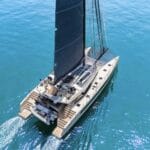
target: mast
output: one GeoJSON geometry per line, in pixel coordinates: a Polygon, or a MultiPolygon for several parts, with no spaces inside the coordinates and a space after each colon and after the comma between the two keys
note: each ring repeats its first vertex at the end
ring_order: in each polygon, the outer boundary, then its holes
{"type": "Polygon", "coordinates": [[[86,37],[85,36],[86,32],[86,28],[85,26],[86,22],[85,7],[85,0],[56,0],[56,8],[55,25],[56,29],[55,34],[55,43],[54,64],[54,72],[55,82],[59,81],[59,80],[70,72],[80,64],[84,62],[86,37]]]}
{"type": "Polygon", "coordinates": [[[83,48],[85,51],[86,45],[86,0],[83,0],[83,36],[84,34],[83,39],[83,48]]]}

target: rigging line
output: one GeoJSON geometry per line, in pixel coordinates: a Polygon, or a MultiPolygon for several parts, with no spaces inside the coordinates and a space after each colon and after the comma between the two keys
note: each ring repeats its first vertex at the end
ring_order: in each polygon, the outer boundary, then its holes
{"type": "Polygon", "coordinates": [[[86,40],[86,0],[81,1],[83,2],[83,55],[85,56],[86,40]]]}
{"type": "Polygon", "coordinates": [[[100,33],[101,35],[100,30],[99,25],[100,27],[99,21],[98,14],[99,16],[98,12],[99,13],[97,5],[97,0],[93,1],[95,2],[95,11],[96,15],[97,27],[98,34],[100,45],[99,44],[101,50],[101,40],[100,33]]]}
{"type": "Polygon", "coordinates": [[[100,50],[97,54],[97,57],[95,63],[99,60],[100,56],[101,58],[104,53],[104,50],[102,53],[103,48],[102,37],[101,35],[102,33],[100,29],[101,29],[101,21],[100,23],[101,20],[100,19],[101,15],[100,17],[99,5],[98,7],[99,3],[99,0],[95,0],[94,2],[96,11],[95,10],[96,14],[96,18],[97,24],[98,35],[100,44],[99,47],[100,45],[100,50]]]}
{"type": "Polygon", "coordinates": [[[92,1],[92,12],[93,26],[93,35],[94,43],[92,44],[94,44],[93,48],[94,46],[93,51],[93,55],[95,58],[95,53],[96,45],[95,47],[96,43],[95,45],[95,39],[94,39],[96,34],[95,33],[95,24],[94,11],[94,1],[92,1]]]}
{"type": "Polygon", "coordinates": [[[97,15],[99,23],[100,24],[98,24],[101,35],[100,33],[99,37],[100,35],[101,44],[101,48],[100,46],[102,53],[100,53],[99,58],[105,53],[104,39],[103,35],[104,33],[103,28],[103,24],[101,15],[100,8],[99,0],[97,0],[97,5],[98,17],[97,15]]]}
{"type": "MultiPolygon", "coordinates": [[[[86,0],[82,0],[81,3],[80,1],[78,5],[77,3],[77,6],[83,4],[83,8],[84,6],[85,1],[84,3],[84,1],[86,0]]],[[[77,11],[80,16],[84,16],[83,15],[80,10],[80,8],[78,8],[77,11]]],[[[74,0],[69,0],[73,3],[74,0]]]]}
{"type": "MultiPolygon", "coordinates": [[[[96,16],[96,10],[95,3],[96,2],[92,1],[92,17],[93,21],[92,26],[93,24],[93,36],[92,34],[94,42],[93,43],[93,48],[92,52],[94,53],[92,53],[95,58],[96,58],[96,54],[97,54],[96,50],[97,44],[96,45],[97,38],[97,36],[99,41],[100,39],[99,38],[99,34],[97,35],[96,31],[95,30],[95,19],[97,19],[95,16],[96,16]]],[[[98,25],[97,28],[97,32],[99,33],[98,30],[98,25]]],[[[101,42],[97,42],[99,43],[101,42]]],[[[97,21],[98,20],[96,20],[96,21],[97,21]]],[[[98,44],[98,45],[99,45],[100,44],[98,44]]]]}
{"type": "Polygon", "coordinates": [[[95,20],[94,21],[93,23],[94,23],[94,29],[95,29],[94,41],[95,40],[95,54],[94,54],[95,55],[95,59],[97,57],[97,50],[98,50],[98,47],[97,47],[100,44],[99,27],[98,27],[98,22],[97,22],[98,20],[97,20],[97,14],[96,13],[97,10],[96,10],[97,9],[94,1],[95,18],[94,19],[96,19],[96,25],[95,25],[95,20]],[[97,38],[98,37],[98,39],[97,38]],[[97,40],[99,40],[97,41],[97,40]],[[99,41],[99,42],[98,41],[99,41]]]}
{"type": "MultiPolygon", "coordinates": [[[[93,29],[92,25],[92,21],[91,17],[93,16],[89,17],[90,30],[91,34],[90,37],[90,41],[91,47],[93,43],[92,38],[93,32],[92,27],[93,29]]],[[[89,11],[90,15],[92,15],[90,11],[90,8],[89,11]]],[[[90,4],[89,6],[91,6],[90,4]]]]}
{"type": "Polygon", "coordinates": [[[99,0],[97,0],[97,5],[98,17],[97,15],[99,23],[100,36],[99,34],[101,42],[100,45],[101,43],[100,47],[102,51],[103,48],[103,39],[102,35],[103,37],[102,33],[103,35],[101,28],[101,17],[100,13],[99,0]]]}
{"type": "Polygon", "coordinates": [[[99,16],[100,24],[101,36],[101,40],[103,49],[103,53],[105,52],[104,48],[105,48],[104,42],[105,44],[105,39],[103,27],[103,20],[102,16],[101,12],[102,14],[99,0],[98,1],[98,6],[99,16]]]}
{"type": "Polygon", "coordinates": [[[107,45],[106,38],[104,28],[104,24],[103,17],[100,5],[100,1],[98,5],[99,5],[99,8],[100,18],[101,28],[100,28],[102,33],[101,37],[102,35],[103,49],[103,53],[105,53],[108,49],[106,43],[107,45]]]}
{"type": "Polygon", "coordinates": [[[56,49],[55,53],[58,53],[62,51],[67,47],[71,46],[72,44],[76,42],[84,36],[81,34],[79,34],[81,35],[74,40],[68,44],[58,49],[56,49]]]}
{"type": "Polygon", "coordinates": [[[79,2],[79,3],[74,5],[74,6],[68,8],[58,11],[56,11],[56,14],[59,14],[70,10],[79,6],[84,2],[83,1],[79,2]]]}
{"type": "MultiPolygon", "coordinates": [[[[98,35],[98,41],[97,41],[96,37],[97,33],[99,35],[98,25],[97,15],[96,4],[95,2],[97,1],[94,0],[94,7],[95,15],[94,20],[95,18],[96,19],[96,32],[94,36],[94,40],[98,42],[99,43],[100,43],[100,40],[98,35]]],[[[97,43],[95,43],[94,57],[96,58],[96,53],[97,49],[96,51],[97,47],[97,43]]],[[[94,23],[95,21],[95,20],[92,22],[94,23]]],[[[95,23],[94,26],[95,28],[95,23]]]]}
{"type": "Polygon", "coordinates": [[[102,41],[101,36],[100,23],[99,12],[98,8],[99,10],[98,5],[98,0],[96,0],[96,8],[97,14],[96,18],[97,16],[98,25],[97,26],[99,31],[100,43],[100,51],[101,49],[102,44],[101,41],[102,43],[101,39],[102,41]]]}

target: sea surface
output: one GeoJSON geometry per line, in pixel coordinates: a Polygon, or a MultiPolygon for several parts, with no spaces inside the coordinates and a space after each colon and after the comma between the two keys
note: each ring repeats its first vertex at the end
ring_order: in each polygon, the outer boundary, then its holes
{"type": "Polygon", "coordinates": [[[112,79],[101,95],[87,112],[77,123],[67,136],[60,141],[51,135],[51,129],[33,117],[27,121],[24,121],[18,117],[19,104],[25,96],[39,81],[39,79],[44,78],[48,73],[52,71],[53,62],[54,36],[54,11],[55,5],[53,0],[1,0],[0,3],[0,150],[6,149],[7,150],[58,150],[150,150],[150,1],[146,0],[103,0],[101,4],[105,26],[107,43],[112,52],[120,56],[120,63],[112,79]]]}

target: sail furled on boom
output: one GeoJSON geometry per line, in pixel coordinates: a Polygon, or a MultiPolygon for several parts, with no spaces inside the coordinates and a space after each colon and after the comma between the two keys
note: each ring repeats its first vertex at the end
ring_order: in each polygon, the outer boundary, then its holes
{"type": "Polygon", "coordinates": [[[55,42],[55,46],[54,63],[55,61],[54,70],[55,79],[57,82],[60,78],[64,76],[72,70],[82,61],[84,57],[85,39],[85,0],[56,0],[56,21],[55,42]]]}

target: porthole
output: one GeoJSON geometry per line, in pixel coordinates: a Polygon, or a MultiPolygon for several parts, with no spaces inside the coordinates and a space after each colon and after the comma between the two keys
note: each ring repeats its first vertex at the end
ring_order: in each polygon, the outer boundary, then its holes
{"type": "Polygon", "coordinates": [[[91,96],[87,95],[85,96],[88,98],[91,96]]]}
{"type": "Polygon", "coordinates": [[[108,70],[106,69],[102,70],[105,72],[108,70]]]}
{"type": "Polygon", "coordinates": [[[107,65],[110,67],[113,65],[109,64],[107,65]]]}
{"type": "Polygon", "coordinates": [[[77,107],[80,107],[80,104],[78,102],[77,107]]]}
{"type": "Polygon", "coordinates": [[[100,77],[98,78],[101,80],[104,78],[100,77]]]}

